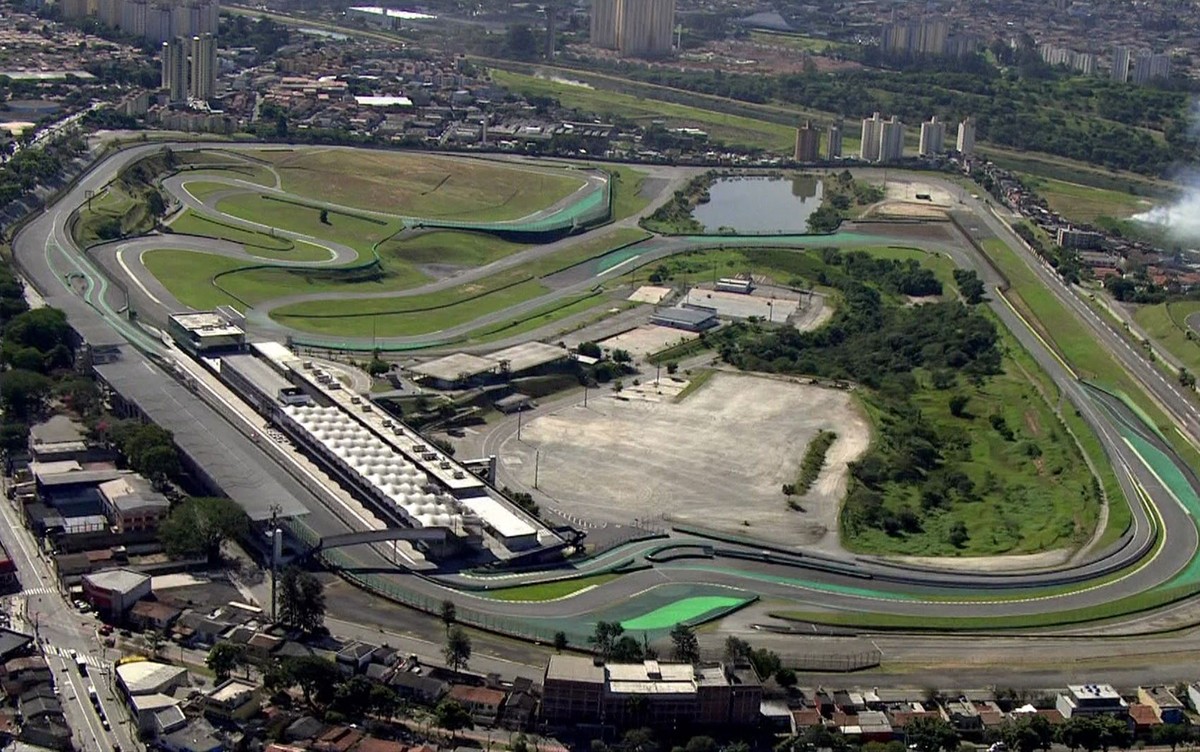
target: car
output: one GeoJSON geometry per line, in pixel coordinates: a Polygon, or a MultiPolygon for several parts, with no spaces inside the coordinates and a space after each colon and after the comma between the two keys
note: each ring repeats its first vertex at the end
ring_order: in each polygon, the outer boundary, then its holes
{"type": "Polygon", "coordinates": [[[111,730],[111,725],[107,718],[101,718],[101,724],[103,729],[107,731],[111,730]]]}
{"type": "Polygon", "coordinates": [[[101,635],[106,636],[113,634],[113,627],[107,624],[103,624],[98,630],[101,635]]]}
{"type": "Polygon", "coordinates": [[[72,660],[76,659],[78,655],[77,650],[76,650],[72,648],[68,650],[68,655],[72,660]]]}

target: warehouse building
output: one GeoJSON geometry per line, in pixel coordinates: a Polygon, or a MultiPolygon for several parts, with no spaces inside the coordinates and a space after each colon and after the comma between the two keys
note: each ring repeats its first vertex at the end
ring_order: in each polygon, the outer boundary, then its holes
{"type": "Polygon", "coordinates": [[[503,381],[511,378],[534,375],[549,371],[569,361],[571,355],[565,348],[539,342],[527,342],[482,356],[465,353],[457,353],[413,366],[410,370],[419,381],[437,389],[457,389],[503,381]]]}
{"type": "Polygon", "coordinates": [[[126,569],[111,569],[84,575],[82,579],[83,592],[85,597],[100,613],[118,620],[133,607],[135,603],[149,595],[151,591],[151,578],[144,574],[126,569]]]}
{"type": "Polygon", "coordinates": [[[665,326],[688,331],[700,332],[718,326],[717,309],[709,307],[689,304],[674,308],[659,308],[651,316],[651,323],[661,326],[665,326]]]}

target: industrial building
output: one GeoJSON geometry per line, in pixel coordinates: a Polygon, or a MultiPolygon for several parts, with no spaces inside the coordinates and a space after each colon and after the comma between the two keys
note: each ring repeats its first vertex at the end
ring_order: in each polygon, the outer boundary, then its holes
{"type": "Polygon", "coordinates": [[[975,143],[975,135],[976,131],[975,124],[972,118],[968,117],[961,121],[958,127],[956,146],[956,150],[963,156],[968,157],[974,155],[975,143]]]}
{"type": "Polygon", "coordinates": [[[135,603],[149,595],[151,591],[151,578],[142,573],[126,569],[111,569],[84,575],[82,579],[83,592],[85,599],[104,615],[119,620],[132,608],[135,603]]]}
{"type": "MultiPolygon", "coordinates": [[[[219,377],[268,419],[299,448],[319,462],[335,480],[379,514],[389,527],[443,529],[451,536],[445,548],[425,551],[435,555],[464,546],[478,545],[486,535],[511,554],[562,543],[561,539],[447,454],[433,446],[417,432],[388,415],[362,397],[346,390],[326,371],[309,360],[300,359],[280,343],[254,343],[248,353],[231,353],[206,364],[215,369],[219,377]]],[[[504,352],[506,361],[522,368],[539,359],[535,352],[512,348],[504,352]]],[[[499,362],[489,361],[490,367],[499,367],[499,362]]],[[[487,547],[501,556],[496,546],[487,547]]]]}
{"type": "Polygon", "coordinates": [[[585,724],[600,724],[620,727],[634,724],[663,729],[683,729],[691,727],[750,724],[758,718],[762,699],[762,686],[752,669],[737,669],[721,664],[699,665],[660,662],[655,660],[626,664],[603,664],[588,656],[552,655],[547,665],[543,683],[542,718],[550,727],[585,724]]]}
{"type": "Polygon", "coordinates": [[[817,161],[819,157],[820,132],[813,127],[811,121],[806,120],[803,125],[797,128],[793,155],[795,161],[808,163],[817,161]]]}
{"type": "Polygon", "coordinates": [[[172,314],[168,318],[168,332],[179,345],[193,354],[198,354],[225,351],[236,351],[244,349],[246,341],[245,331],[237,324],[238,320],[223,308],[211,311],[172,314]]]}
{"type": "Polygon", "coordinates": [[[930,120],[922,123],[921,127],[918,154],[923,157],[933,156],[942,152],[943,148],[945,132],[945,124],[938,120],[937,116],[933,116],[930,120]]]}
{"type": "Polygon", "coordinates": [[[99,495],[105,514],[118,534],[145,532],[154,532],[169,511],[169,501],[164,495],[155,490],[149,481],[139,475],[130,474],[99,484],[98,489],[99,495]]]}
{"type": "Polygon", "coordinates": [[[698,332],[713,328],[718,325],[717,309],[711,307],[689,304],[678,307],[656,309],[650,319],[650,323],[684,330],[698,332]]]}
{"type": "Polygon", "coordinates": [[[565,348],[538,342],[527,342],[482,356],[463,353],[456,353],[413,366],[409,370],[419,382],[440,389],[457,389],[501,381],[514,377],[533,375],[569,361],[569,353],[565,348]]]}
{"type": "Polygon", "coordinates": [[[659,57],[669,55],[672,51],[675,26],[675,0],[593,0],[590,39],[593,46],[617,50],[622,56],[641,57],[659,57]]]}

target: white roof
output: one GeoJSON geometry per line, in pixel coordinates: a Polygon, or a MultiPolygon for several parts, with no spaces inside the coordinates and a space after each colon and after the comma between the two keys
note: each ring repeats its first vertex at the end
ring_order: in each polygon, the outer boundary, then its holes
{"type": "Polygon", "coordinates": [[[402,106],[407,107],[413,104],[412,100],[405,96],[356,96],[355,99],[358,104],[365,106],[402,106]]]}
{"type": "Polygon", "coordinates": [[[131,695],[155,694],[179,681],[182,676],[186,676],[188,670],[184,667],[170,665],[152,661],[139,661],[118,665],[115,670],[123,684],[131,695]]]}
{"type": "Polygon", "coordinates": [[[464,498],[460,500],[461,504],[483,520],[503,538],[512,538],[533,535],[537,532],[535,527],[503,505],[500,501],[486,495],[464,498]]]}
{"type": "Polygon", "coordinates": [[[131,698],[131,702],[135,711],[139,712],[159,710],[159,709],[178,705],[178,701],[172,697],[158,692],[147,694],[135,695],[131,698]]]}
{"type": "Polygon", "coordinates": [[[439,491],[424,472],[376,434],[338,408],[313,405],[284,406],[284,411],[316,442],[343,461],[403,517],[415,525],[423,527],[442,526],[459,529],[462,517],[453,498],[439,491]]]}
{"type": "Polygon", "coordinates": [[[130,593],[144,584],[149,584],[150,576],[128,569],[111,569],[83,575],[83,580],[97,588],[114,592],[130,593]]]}
{"type": "Polygon", "coordinates": [[[173,314],[169,317],[186,330],[197,334],[202,337],[239,335],[244,333],[242,329],[231,322],[224,316],[214,311],[204,311],[206,312],[183,313],[173,314]]]}
{"type": "Polygon", "coordinates": [[[352,10],[367,13],[382,15],[393,18],[398,18],[402,20],[431,20],[437,17],[430,14],[410,11],[391,9],[387,9],[377,6],[358,6],[350,8],[352,10]]]}

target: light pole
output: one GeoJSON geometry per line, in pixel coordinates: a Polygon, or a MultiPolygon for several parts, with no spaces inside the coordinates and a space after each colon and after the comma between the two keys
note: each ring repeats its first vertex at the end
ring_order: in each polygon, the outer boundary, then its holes
{"type": "Polygon", "coordinates": [[[517,436],[517,440],[521,441],[522,418],[523,410],[520,408],[518,408],[518,415],[517,436]]]}
{"type": "Polygon", "coordinates": [[[270,508],[271,513],[270,544],[271,595],[271,613],[272,623],[277,623],[277,572],[279,553],[281,546],[281,532],[277,525],[278,516],[282,508],[278,503],[273,503],[270,508]]]}
{"type": "Polygon", "coordinates": [[[534,482],[533,486],[536,491],[538,488],[539,475],[540,463],[540,448],[535,450],[535,471],[534,482]]]}

